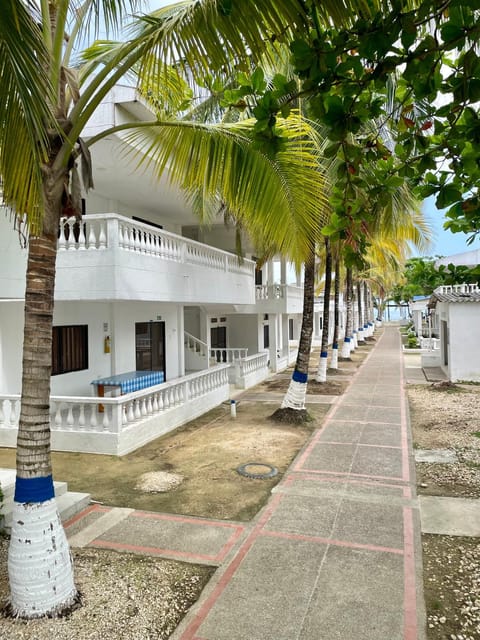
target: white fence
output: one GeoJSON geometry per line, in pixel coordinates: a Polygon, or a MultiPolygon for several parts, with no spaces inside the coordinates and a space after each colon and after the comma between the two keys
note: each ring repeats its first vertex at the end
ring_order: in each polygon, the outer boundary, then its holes
{"type": "MultiPolygon", "coordinates": [[[[229,398],[228,365],[218,365],[207,370],[135,392],[116,397],[73,397],[51,396],[51,407],[52,448],[58,450],[78,451],[122,455],[169,431],[218,405],[229,398]]],[[[20,410],[20,396],[0,394],[0,446],[15,446],[20,410]]]]}

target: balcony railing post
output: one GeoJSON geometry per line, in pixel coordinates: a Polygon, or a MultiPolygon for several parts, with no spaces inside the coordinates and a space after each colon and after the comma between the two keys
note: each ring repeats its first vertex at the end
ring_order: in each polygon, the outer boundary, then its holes
{"type": "Polygon", "coordinates": [[[119,220],[117,216],[112,216],[107,218],[107,227],[106,248],[115,248],[119,247],[120,238],[119,235],[119,220]]]}

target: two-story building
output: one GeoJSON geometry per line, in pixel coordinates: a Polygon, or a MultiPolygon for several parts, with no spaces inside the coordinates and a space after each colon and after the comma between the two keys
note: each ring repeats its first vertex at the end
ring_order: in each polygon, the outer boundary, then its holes
{"type": "MultiPolygon", "coordinates": [[[[269,261],[258,271],[248,238],[244,238],[247,256],[241,260],[234,252],[234,234],[222,223],[201,228],[180,193],[164,178],[158,183],[148,171],[139,172],[125,158],[125,142],[120,135],[105,139],[92,146],[95,189],[87,195],[83,220],[63,219],[59,233],[55,296],[51,390],[52,448],[122,455],[231,398],[232,385],[244,389],[294,361],[301,320],[303,297],[301,282],[284,260],[269,261]]],[[[0,446],[15,446],[20,400],[26,250],[9,214],[0,216],[2,268],[0,274],[0,446]]],[[[86,138],[133,117],[152,118],[131,87],[118,87],[111,92],[85,132],[86,138]]],[[[316,335],[320,332],[321,304],[316,304],[316,335]]]]}

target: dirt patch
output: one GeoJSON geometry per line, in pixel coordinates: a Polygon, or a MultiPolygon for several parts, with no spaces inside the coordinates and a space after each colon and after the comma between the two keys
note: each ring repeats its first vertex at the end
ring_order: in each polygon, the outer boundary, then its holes
{"type": "MultiPolygon", "coordinates": [[[[68,482],[69,490],[90,492],[93,499],[109,506],[129,507],[141,510],[176,513],[232,520],[249,520],[259,511],[297,453],[328,410],[329,405],[315,405],[310,412],[314,421],[301,426],[277,424],[268,419],[272,412],[272,404],[242,400],[237,404],[237,419],[230,418],[230,407],[221,406],[194,421],[124,457],[56,452],[52,454],[54,477],[68,482]],[[183,476],[181,484],[167,492],[139,491],[136,487],[143,474],[163,472],[183,476]],[[275,478],[263,480],[244,478],[236,472],[237,466],[253,461],[274,465],[280,472],[275,478]]],[[[0,466],[15,467],[15,451],[0,450],[0,466]]]]}

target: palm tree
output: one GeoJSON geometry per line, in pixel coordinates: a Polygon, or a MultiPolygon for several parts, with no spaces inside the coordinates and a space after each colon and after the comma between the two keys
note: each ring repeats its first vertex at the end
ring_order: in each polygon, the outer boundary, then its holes
{"type": "MultiPolygon", "coordinates": [[[[78,168],[80,164],[85,190],[93,185],[88,146],[81,138],[85,125],[110,89],[126,74],[138,68],[145,78],[152,74],[152,60],[182,58],[192,77],[260,56],[266,51],[265,43],[305,23],[306,17],[302,2],[245,0],[240,11],[235,4],[219,9],[213,0],[185,2],[141,19],[140,26],[128,40],[104,57],[102,69],[95,61],[77,69],[71,66],[76,46],[88,36],[90,27],[96,32],[102,20],[109,29],[120,26],[126,10],[136,11],[137,2],[118,3],[107,0],[86,0],[80,5],[73,0],[25,0],[6,0],[0,4],[0,173],[3,179],[4,200],[20,218],[26,217],[29,226],[21,410],[17,446],[17,478],[9,563],[12,614],[25,618],[64,613],[78,600],[69,549],[55,504],[50,453],[50,423],[49,408],[52,328],[57,236],[61,214],[78,210],[78,168]]],[[[284,222],[297,220],[298,236],[309,238],[317,224],[307,197],[310,187],[318,198],[318,174],[308,150],[293,166],[298,174],[292,188],[276,193],[288,172],[287,159],[271,160],[253,148],[245,131],[226,131],[218,135],[202,132],[192,125],[184,137],[164,134],[173,130],[172,123],[151,122],[137,136],[149,135],[154,149],[162,130],[166,141],[160,154],[160,170],[174,153],[178,159],[176,176],[183,188],[189,185],[183,165],[186,158],[208,156],[201,166],[210,173],[202,186],[212,198],[221,194],[246,222],[251,219],[251,230],[267,229],[266,237],[288,247],[288,232],[275,233],[278,213],[284,222]],[[230,154],[235,154],[237,176],[222,171],[230,154]],[[188,154],[183,145],[191,144],[188,154]]],[[[340,12],[335,1],[323,5],[337,16],[340,12]]],[[[298,136],[292,137],[295,153],[299,152],[298,136]]],[[[300,136],[305,150],[304,129],[300,136]]]]}
{"type": "Polygon", "coordinates": [[[333,259],[330,240],[327,236],[325,239],[325,268],[324,281],[323,304],[323,312],[322,333],[320,353],[319,361],[316,378],[316,382],[326,382],[327,378],[328,341],[329,335],[330,301],[332,278],[332,265],[333,259]]]}
{"type": "Polygon", "coordinates": [[[332,354],[330,366],[333,369],[338,369],[338,343],[340,331],[340,313],[339,309],[340,295],[340,282],[341,278],[340,273],[341,264],[340,257],[340,253],[338,249],[338,242],[335,251],[335,267],[334,274],[335,272],[334,285],[334,329],[332,343],[332,354]]]}

